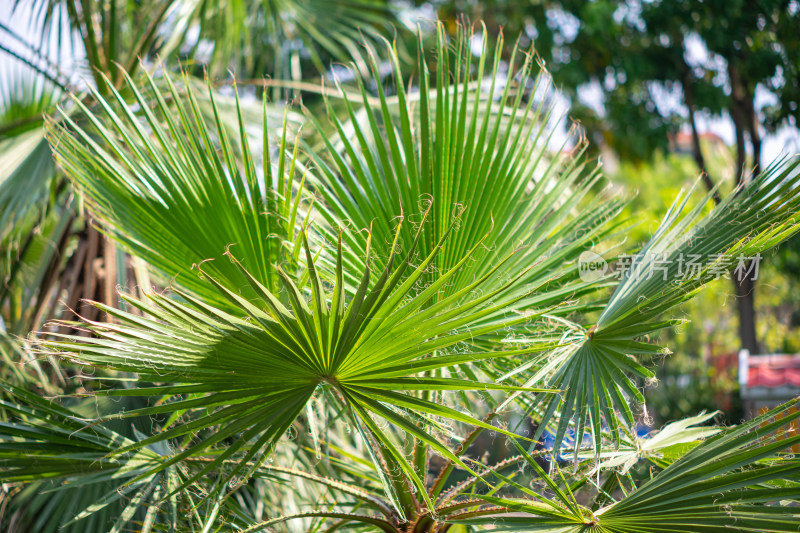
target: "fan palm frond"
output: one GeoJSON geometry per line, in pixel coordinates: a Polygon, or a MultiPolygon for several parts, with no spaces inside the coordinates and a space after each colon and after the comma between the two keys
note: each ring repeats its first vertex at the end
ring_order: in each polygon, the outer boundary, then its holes
{"type": "MultiPolygon", "coordinates": [[[[711,414],[675,423],[649,440],[634,436],[634,400],[644,400],[638,386],[653,375],[645,364],[664,349],[648,342],[648,335],[677,322],[663,316],[703,287],[800,230],[800,158],[767,169],[713,210],[702,204],[685,214],[688,195],[679,195],[660,227],[620,280],[581,276],[580,257],[600,239],[614,241],[622,199],[601,184],[600,172],[583,159],[581,145],[571,152],[554,145],[554,107],[546,74],[538,73],[535,56],[515,49],[507,62],[487,45],[476,55],[471,32],[461,27],[453,40],[439,24],[433,50],[418,38],[416,82],[404,82],[397,48],[369,34],[365,58],[355,57],[351,89],[340,79],[334,91],[325,90],[327,116],[306,108],[304,116],[233,92],[225,98],[213,86],[157,69],[132,77],[133,68],[99,70],[86,95],[74,97],[46,127],[55,158],[98,228],[149,268],[164,289],[88,303],[79,319],[52,321],[26,351],[99,371],[76,380],[98,401],[122,398],[137,405],[84,419],[69,409],[8,385],[2,407],[12,417],[0,432],[0,476],[13,484],[53,478],[53,487],[88,486],[106,491],[97,504],[75,511],[73,525],[118,508],[117,530],[137,520],[145,530],[244,527],[254,531],[298,520],[315,528],[424,532],[464,524],[545,531],[645,531],[654,524],[667,530],[716,531],[729,524],[759,531],[775,515],[775,531],[788,531],[797,495],[797,459],[782,452],[800,438],[777,439],[773,433],[800,414],[788,414],[797,401],[735,428],[699,427],[711,414]],[[321,468],[363,482],[361,487],[267,460],[285,449],[324,448],[335,455],[321,468]],[[318,489],[297,492],[291,510],[265,513],[248,504],[268,482],[285,483],[286,476],[313,482],[318,489]],[[469,457],[483,430],[508,438],[519,454],[488,466],[469,457]],[[510,405],[523,405],[538,429],[530,440],[500,422],[510,405]],[[320,494],[319,486],[353,499],[308,508],[298,501],[320,494]],[[571,454],[577,468],[548,475],[537,461],[571,454]],[[581,505],[575,491],[591,486],[597,475],[596,506],[581,505]],[[395,86],[385,85],[376,47],[389,56],[395,86]],[[505,469],[525,463],[543,485],[527,486],[522,472],[505,469]],[[150,427],[128,434],[112,425],[147,419],[150,427]],[[555,434],[554,449],[532,451],[544,431],[555,434]],[[649,480],[634,480],[634,465],[653,469],[649,480]],[[303,122],[312,123],[316,138],[300,131],[303,122]],[[188,522],[175,518],[178,508],[191,516],[188,522]],[[687,273],[689,256],[700,268],[687,273]]],[[[326,0],[265,1],[254,3],[189,2],[179,14],[173,2],[157,2],[156,27],[169,15],[178,23],[227,24],[231,16],[257,17],[276,35],[293,34],[303,48],[326,48],[331,56],[354,55],[351,28],[364,25],[385,3],[357,0],[338,9],[326,0]],[[313,26],[314,14],[329,8],[326,33],[313,26]],[[362,10],[352,21],[341,13],[362,10]]],[[[88,55],[107,67],[120,53],[120,43],[97,39],[92,24],[81,28],[88,55]]],[[[51,270],[29,271],[41,241],[35,241],[9,268],[28,280],[52,279],[51,270]]],[[[66,249],[72,218],[47,216],[42,226],[62,244],[66,249]]],[[[85,12],[113,27],[117,2],[86,3],[85,12]]],[[[169,47],[154,28],[127,23],[127,31],[149,35],[142,51],[169,47]]],[[[3,289],[1,303],[21,308],[32,299],[3,289]]],[[[23,335],[28,315],[45,317],[32,306],[19,312],[14,333],[23,335]]],[[[30,130],[17,135],[34,149],[47,148],[30,130]]],[[[288,53],[292,74],[302,54],[288,53]]],[[[262,38],[255,34],[235,36],[231,42],[262,38]]],[[[309,60],[324,69],[324,52],[309,60]]],[[[236,25],[218,29],[229,37],[236,25]]]]}
{"type": "Polygon", "coordinates": [[[605,424],[618,438],[620,421],[631,429],[636,421],[628,400],[645,401],[633,379],[649,380],[655,376],[638,358],[664,353],[664,348],[642,341],[651,334],[681,321],[659,318],[666,312],[692,297],[709,281],[732,275],[744,275],[749,261],[800,230],[800,221],[796,217],[800,204],[800,159],[795,158],[775,165],[741,187],[705,216],[703,210],[711,200],[711,193],[685,216],[684,211],[690,192],[685,192],[678,197],[653,237],[636,256],[594,326],[576,331],[568,345],[542,357],[539,370],[526,381],[527,385],[543,383],[566,392],[556,397],[537,399],[542,418],[541,435],[556,414],[558,419],[554,447],[557,451],[572,422],[579,442],[587,428],[591,431],[594,450],[599,452],[605,424]]]}
{"type": "MultiPolygon", "coordinates": [[[[139,109],[138,117],[118,91],[108,84],[111,95],[107,102],[98,92],[93,93],[102,106],[95,114],[76,98],[75,102],[87,122],[82,126],[69,116],[51,124],[50,132],[57,160],[91,204],[93,215],[118,242],[161,274],[160,281],[174,283],[220,306],[229,303],[189,270],[207,259],[219,256],[228,246],[235,245],[236,255],[255,278],[275,291],[279,286],[279,275],[274,265],[293,258],[293,249],[284,245],[293,242],[298,228],[298,215],[302,215],[303,183],[296,171],[296,158],[284,154],[291,121],[284,112],[276,164],[270,160],[271,141],[267,117],[275,111],[265,103],[262,108],[263,145],[251,147],[238,98],[235,107],[237,145],[241,151],[241,162],[234,151],[232,140],[211,92],[199,99],[188,80],[182,93],[168,74],[164,74],[161,90],[153,77],[147,75],[147,91],[139,91],[129,77],[126,81],[139,109]],[[253,153],[262,153],[263,164],[257,169],[253,153]]],[[[238,268],[229,263],[216,262],[205,265],[208,273],[232,289],[246,284],[238,268]]]]}
{"type": "Polygon", "coordinates": [[[0,241],[4,241],[13,233],[17,237],[32,223],[36,223],[44,211],[55,173],[55,169],[49,146],[43,134],[44,115],[55,110],[60,92],[40,76],[27,70],[13,70],[14,74],[0,79],[0,241]]]}
{"type": "MultiPolygon", "coordinates": [[[[161,510],[160,501],[184,477],[175,466],[149,475],[145,472],[161,463],[171,450],[163,445],[140,447],[130,453],[114,454],[122,446],[133,446],[136,441],[101,424],[88,425],[84,414],[59,405],[13,385],[2,383],[3,392],[9,399],[0,400],[0,405],[13,420],[0,424],[0,466],[4,483],[25,482],[33,483],[16,504],[23,505],[22,514],[30,514],[31,508],[40,510],[39,516],[29,517],[36,531],[83,531],[94,527],[115,532],[125,531],[125,526],[136,520],[143,525],[142,531],[150,531],[155,521],[171,514],[172,528],[177,524],[178,506],[188,507],[190,499],[181,502],[184,496],[172,497],[161,510]],[[53,491],[44,502],[40,501],[35,491],[53,491]]],[[[142,436],[135,426],[124,432],[142,436]]]]}
{"type": "Polygon", "coordinates": [[[97,322],[61,324],[75,328],[86,327],[95,335],[87,339],[53,332],[41,345],[45,350],[76,361],[127,372],[136,372],[142,381],[166,384],[108,391],[110,395],[175,396],[177,400],[162,405],[128,412],[125,416],[142,416],[200,408],[204,414],[117,451],[121,453],[149,444],[196,433],[221,424],[225,427],[164,462],[156,471],[204,451],[224,439],[234,436],[237,440],[200,472],[185,482],[182,488],[242,449],[245,458],[227,477],[248,469],[247,478],[273,448],[319,387],[332,387],[349,408],[365,437],[376,440],[415,484],[421,497],[427,498],[426,487],[390,437],[373,419],[375,415],[402,429],[464,467],[464,462],[402,412],[441,417],[504,432],[457,410],[406,394],[402,391],[461,390],[523,390],[516,387],[445,377],[426,377],[425,372],[471,362],[541,350],[547,346],[530,346],[517,350],[430,356],[483,332],[494,331],[530,320],[530,316],[497,314],[508,304],[508,298],[496,298],[501,290],[475,295],[493,272],[445,300],[425,307],[458,271],[459,264],[428,287],[419,287],[418,281],[439,252],[446,248],[444,240],[414,267],[414,247],[395,268],[396,251],[391,254],[377,282],[369,289],[371,273],[367,267],[355,296],[347,301],[343,277],[341,240],[337,252],[337,280],[330,294],[316,272],[308,242],[303,235],[311,292],[309,300],[287,274],[278,269],[283,289],[288,295],[288,306],[228,254],[257,297],[249,299],[230,289],[200,267],[208,283],[239,310],[233,315],[181,290],[174,291],[185,303],[152,294],[153,307],[125,296],[125,303],[154,317],[147,318],[95,304],[116,319],[110,324],[97,322]],[[478,319],[495,317],[476,331],[467,327],[478,319]],[[208,413],[208,406],[221,406],[208,413]]]}
{"type": "MultiPolygon", "coordinates": [[[[500,48],[492,55],[487,43],[476,60],[468,45],[470,34],[464,27],[450,44],[441,25],[433,54],[436,66],[435,76],[428,69],[430,51],[424,48],[420,37],[416,64],[420,74],[419,87],[411,92],[404,88],[397,54],[392,50],[395,96],[389,96],[380,81],[378,57],[371,55],[372,79],[355,76],[362,99],[355,102],[342,87],[341,98],[346,102],[347,122],[339,121],[332,106],[328,112],[338,135],[327,139],[325,156],[313,154],[318,171],[309,178],[326,202],[320,208],[330,221],[349,221],[357,227],[371,226],[375,241],[389,241],[392,233],[391,220],[403,213],[415,213],[419,205],[431,201],[431,224],[419,243],[421,252],[428,253],[457,218],[460,226],[453,236],[451,249],[438,257],[436,267],[446,272],[471,248],[481,241],[484,245],[464,271],[442,293],[442,299],[489,271],[496,260],[516,251],[506,268],[511,276],[526,271],[518,287],[531,283],[544,288],[519,301],[519,309],[533,309],[563,302],[565,293],[576,297],[587,289],[568,266],[593,241],[611,230],[606,222],[618,213],[622,202],[606,191],[581,204],[600,179],[596,169],[588,171],[578,148],[576,157],[558,151],[551,141],[555,131],[549,77],[543,72],[536,76],[535,56],[517,50],[502,74],[500,48]],[[369,94],[367,84],[374,84],[378,94],[377,102],[369,94]]],[[[411,227],[405,229],[401,243],[412,243],[411,227]]],[[[311,116],[322,133],[326,131],[323,122],[311,116]]],[[[363,249],[363,242],[350,243],[349,249],[363,249]]],[[[504,282],[497,277],[489,284],[495,286],[504,282]]]]}

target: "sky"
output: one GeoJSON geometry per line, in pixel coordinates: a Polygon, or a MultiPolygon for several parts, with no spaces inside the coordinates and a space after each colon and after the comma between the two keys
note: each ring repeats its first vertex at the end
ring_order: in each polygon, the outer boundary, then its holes
{"type": "MultiPolygon", "coordinates": [[[[4,26],[30,43],[39,42],[36,33],[30,26],[30,9],[27,3],[22,3],[12,16],[12,3],[8,1],[0,1],[0,47],[9,49],[27,58],[35,57],[15,37],[3,28],[4,26]]],[[[80,42],[76,40],[72,46],[58,46],[58,36],[54,35],[44,47],[48,56],[54,59],[60,70],[68,76],[70,84],[79,87],[90,77],[82,67],[83,54],[80,42]]],[[[800,130],[793,127],[785,127],[774,133],[763,137],[762,161],[767,164],[787,154],[800,153],[800,130]]],[[[709,116],[701,113],[698,117],[698,125],[701,132],[711,132],[719,136],[729,145],[734,145],[735,136],[732,122],[728,116],[709,116]]],[[[12,79],[25,67],[17,60],[0,48],[0,105],[2,101],[4,80],[12,79]]],[[[602,109],[602,89],[598,84],[586,86],[579,91],[579,97],[583,103],[597,109],[602,109]]],[[[712,60],[701,42],[690,38],[687,59],[691,63],[701,64],[712,60]]],[[[665,109],[681,108],[680,98],[655,88],[656,93],[660,95],[659,106],[665,109]]],[[[769,103],[775,98],[763,88],[756,90],[756,108],[769,103]]],[[[566,128],[554,137],[553,142],[560,146],[567,134],[566,128]]],[[[558,107],[565,110],[569,109],[569,103],[564,97],[556,99],[558,107]]],[[[419,12],[420,17],[429,18],[432,14],[419,12]]]]}

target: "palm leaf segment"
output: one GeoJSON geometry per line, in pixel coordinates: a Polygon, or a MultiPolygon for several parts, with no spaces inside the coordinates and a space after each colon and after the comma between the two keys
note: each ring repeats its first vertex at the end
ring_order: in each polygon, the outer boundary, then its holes
{"type": "MultiPolygon", "coordinates": [[[[542,92],[542,77],[531,79],[532,58],[528,56],[518,71],[512,58],[506,79],[498,75],[499,45],[491,67],[487,68],[487,46],[474,66],[462,33],[449,50],[441,27],[436,51],[437,77],[434,89],[428,72],[426,51],[419,45],[420,88],[417,94],[408,93],[401,83],[395,83],[396,96],[390,98],[377,83],[378,99],[369,98],[365,83],[358,77],[362,110],[344,95],[349,121],[339,122],[331,112],[338,136],[327,144],[329,159],[316,158],[321,178],[314,183],[327,202],[320,208],[329,220],[349,220],[361,225],[373,224],[373,234],[387,241],[392,228],[385,223],[421,198],[433,198],[432,223],[419,243],[423,251],[436,243],[456,214],[466,207],[449,253],[440,254],[436,266],[445,271],[486,233],[485,247],[443,293],[443,297],[490,269],[496,256],[519,249],[506,268],[513,275],[525,270],[522,280],[541,287],[514,305],[523,309],[563,303],[597,288],[598,284],[579,282],[572,262],[594,239],[613,229],[603,223],[617,212],[618,204],[600,195],[574,211],[596,180],[596,173],[585,174],[579,157],[565,162],[547,156],[546,127],[551,111],[542,92]]],[[[497,379],[509,379],[535,369],[525,385],[541,384],[564,391],[558,396],[520,397],[540,421],[540,433],[549,428],[556,432],[555,449],[559,448],[569,428],[580,436],[590,427],[595,451],[599,451],[605,427],[618,439],[620,423],[632,427],[635,417],[628,400],[644,401],[634,379],[649,380],[654,374],[636,359],[664,351],[640,339],[676,322],[656,318],[695,294],[706,282],[719,276],[721,263],[736,265],[741,257],[753,257],[797,231],[796,213],[800,196],[797,160],[766,170],[705,217],[702,205],[681,219],[689,195],[679,197],[660,228],[591,328],[568,327],[561,340],[566,345],[532,360],[505,360],[488,374],[497,379]],[[704,265],[698,276],[684,276],[688,259],[704,265]]],[[[550,314],[591,310],[591,302],[554,309],[550,314]]],[[[363,249],[363,244],[352,242],[349,250],[363,249]]]]}
{"type": "MultiPolygon", "coordinates": [[[[193,10],[179,3],[174,10],[177,20],[177,36],[196,23],[203,38],[194,43],[188,55],[196,57],[198,63],[208,63],[213,76],[224,75],[233,63],[239,75],[256,78],[266,76],[283,81],[284,88],[292,87],[288,79],[298,82],[315,74],[323,75],[330,70],[330,61],[348,61],[354,58],[366,71],[366,65],[361,52],[361,41],[376,42],[384,35],[393,32],[392,24],[397,21],[394,6],[385,0],[214,0],[200,3],[193,10]],[[213,45],[213,57],[206,59],[203,48],[213,45]]],[[[178,38],[172,37],[166,44],[172,44],[178,38]]]]}
{"type": "MultiPolygon", "coordinates": [[[[140,380],[173,384],[108,391],[112,395],[178,395],[182,398],[158,406],[130,411],[127,416],[153,415],[220,405],[217,410],[120,449],[117,454],[219,425],[219,430],[160,465],[156,471],[195,455],[228,438],[236,437],[236,441],[184,484],[188,484],[240,451],[245,455],[229,477],[251,464],[250,474],[288,428],[320,385],[331,385],[355,411],[372,435],[388,447],[395,460],[406,461],[369,415],[370,411],[422,439],[452,460],[461,461],[435,439],[385,403],[425,415],[442,416],[465,423],[487,426],[470,416],[444,406],[395,392],[421,390],[521,389],[456,379],[416,376],[421,372],[492,357],[512,355],[539,348],[531,347],[513,352],[475,353],[421,357],[451,347],[475,334],[463,326],[497,312],[506,302],[487,303],[496,293],[470,296],[473,286],[434,306],[422,309],[452,275],[442,275],[438,283],[409,298],[421,275],[436,255],[427,257],[407,275],[411,257],[406,257],[395,270],[389,266],[369,291],[370,271],[366,270],[358,292],[346,305],[339,252],[338,282],[329,294],[314,269],[310,250],[306,247],[312,293],[309,302],[295,283],[285,274],[281,277],[291,304],[287,306],[231,258],[258,297],[247,300],[207,274],[206,279],[240,311],[236,316],[209,305],[186,292],[175,290],[182,302],[152,294],[153,307],[125,296],[124,301],[154,318],[147,318],[95,304],[115,318],[115,324],[96,322],[84,324],[96,337],[88,339],[58,334],[43,346],[80,362],[139,374],[140,380]]],[[[497,318],[482,329],[488,332],[529,319],[515,315],[510,318],[497,318]]],[[[406,472],[416,477],[408,464],[406,472]]]]}
{"type": "Polygon", "coordinates": [[[0,424],[0,466],[4,482],[34,482],[40,491],[48,481],[63,482],[62,488],[82,491],[79,496],[65,492],[50,495],[47,507],[69,515],[53,516],[46,510],[35,522],[41,530],[85,531],[91,521],[115,533],[123,530],[133,520],[138,520],[146,533],[162,518],[159,510],[170,510],[172,528],[178,521],[178,506],[188,503],[180,500],[192,498],[188,493],[173,497],[160,509],[158,503],[171,489],[180,485],[183,475],[178,468],[172,467],[154,472],[169,454],[168,447],[161,445],[138,447],[135,441],[101,424],[89,425],[79,413],[44,399],[35,394],[6,383],[0,383],[6,399],[0,400],[0,404],[12,420],[0,424]],[[130,448],[128,452],[117,454],[119,447],[130,448]]]}
{"type": "MultiPolygon", "coordinates": [[[[221,429],[158,466],[157,471],[197,454],[229,437],[237,440],[188,481],[186,485],[240,451],[245,455],[229,476],[236,475],[249,464],[254,469],[277,442],[305,406],[319,385],[332,385],[355,411],[373,436],[388,446],[397,461],[405,461],[368,413],[374,413],[422,439],[453,460],[460,461],[439,442],[385,404],[478,425],[487,425],[461,412],[395,392],[421,390],[520,389],[451,378],[417,377],[418,373],[476,360],[514,354],[501,352],[420,357],[455,345],[473,334],[462,326],[494,312],[504,303],[485,305],[493,293],[470,299],[458,306],[449,301],[421,311],[421,307],[437,293],[438,286],[428,287],[404,305],[400,305],[433,257],[428,258],[405,278],[408,258],[396,270],[385,270],[371,291],[366,289],[370,274],[366,271],[358,294],[345,306],[342,277],[330,295],[325,293],[308,250],[312,289],[310,303],[287,275],[282,278],[292,304],[286,308],[279,299],[234,261],[259,297],[248,301],[207,275],[211,284],[241,310],[238,316],[214,308],[188,293],[176,290],[183,303],[158,295],[151,296],[154,308],[126,296],[124,301],[157,319],[147,318],[95,304],[115,318],[116,324],[94,322],[85,324],[97,337],[88,340],[58,334],[44,345],[77,361],[139,374],[141,380],[174,384],[107,391],[113,395],[178,395],[182,398],[159,406],[131,411],[126,416],[153,415],[220,405],[219,409],[120,449],[115,454],[219,425],[221,429]]],[[[496,321],[485,330],[498,329],[528,318],[516,316],[496,321]]],[[[469,296],[466,291],[453,299],[469,296]]]]}
{"type": "MultiPolygon", "coordinates": [[[[466,207],[448,254],[440,254],[436,266],[445,272],[460,256],[459,249],[472,247],[486,233],[486,246],[442,294],[458,289],[493,266],[493,257],[520,248],[506,268],[512,274],[526,271],[522,280],[542,287],[514,304],[521,309],[559,303],[568,298],[582,296],[599,285],[579,282],[572,261],[597,237],[612,229],[602,223],[618,211],[615,203],[600,196],[575,213],[577,205],[596,182],[594,173],[585,174],[579,157],[566,163],[547,157],[546,130],[540,124],[549,120],[550,111],[541,89],[542,78],[531,79],[532,59],[528,56],[519,70],[510,67],[506,78],[498,76],[499,51],[487,68],[487,47],[474,66],[463,35],[454,42],[452,54],[439,27],[439,42],[436,50],[437,78],[434,89],[428,72],[426,52],[420,47],[418,58],[420,73],[419,93],[410,94],[396,81],[396,96],[390,98],[377,83],[378,99],[369,98],[365,83],[357,78],[362,97],[360,109],[345,96],[348,121],[333,120],[339,134],[327,144],[329,157],[315,159],[321,176],[314,183],[327,202],[321,210],[330,221],[350,220],[359,225],[373,224],[373,234],[388,241],[391,228],[386,222],[423,198],[434,198],[430,225],[420,241],[421,250],[429,249],[448,228],[454,216],[466,207]]],[[[656,320],[658,315],[690,297],[715,274],[709,260],[728,260],[765,250],[798,228],[790,215],[798,206],[796,163],[764,173],[705,218],[699,208],[680,220],[687,198],[680,198],[636,266],[641,275],[631,276],[620,285],[593,328],[566,328],[562,346],[533,360],[503,359],[490,374],[494,379],[518,379],[533,370],[525,385],[542,384],[564,391],[559,396],[517,397],[528,404],[539,423],[540,433],[549,428],[555,432],[558,449],[569,429],[580,436],[590,427],[595,451],[599,451],[605,428],[619,438],[619,424],[632,426],[635,418],[629,399],[644,400],[634,379],[651,379],[654,374],[635,358],[660,353],[662,348],[639,341],[643,337],[675,322],[656,320]],[[649,272],[657,261],[670,265],[666,279],[679,279],[680,255],[705,263],[701,276],[672,284],[649,272]]],[[[551,315],[592,308],[586,301],[554,310],[551,315]]],[[[363,245],[353,241],[347,249],[363,249],[363,245]]]]}
{"type": "Polygon", "coordinates": [[[60,192],[51,186],[55,172],[52,156],[42,130],[42,114],[53,110],[60,93],[48,83],[29,72],[12,70],[10,75],[0,81],[0,243],[4,251],[9,248],[32,226],[40,222],[46,213],[48,205],[48,191],[54,197],[60,192]]]}
{"type": "MultiPolygon", "coordinates": [[[[79,112],[50,125],[50,136],[59,163],[86,197],[94,217],[102,223],[103,230],[161,274],[160,278],[177,284],[210,303],[225,307],[228,302],[188,270],[194,265],[219,255],[227,246],[236,245],[240,260],[257,279],[276,290],[280,280],[273,263],[283,262],[290,272],[294,251],[283,246],[286,241],[294,241],[303,195],[302,181],[295,180],[296,159],[283,154],[292,128],[289,115],[284,114],[280,143],[281,151],[274,165],[270,158],[271,143],[267,117],[275,111],[264,102],[260,113],[263,125],[263,164],[257,170],[240,103],[236,97],[234,122],[239,126],[231,138],[221,107],[211,92],[197,96],[187,79],[181,91],[167,74],[161,81],[147,75],[146,91],[140,91],[129,77],[127,86],[135,103],[127,104],[125,97],[108,82],[108,99],[94,92],[98,110],[92,113],[79,99],[74,99],[79,112]]],[[[231,288],[246,285],[237,268],[225,261],[206,264],[206,270],[231,288]]]]}

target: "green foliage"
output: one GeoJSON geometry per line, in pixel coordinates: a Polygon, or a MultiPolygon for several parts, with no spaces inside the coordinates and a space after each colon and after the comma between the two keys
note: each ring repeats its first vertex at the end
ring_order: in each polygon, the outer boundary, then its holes
{"type": "MultiPolygon", "coordinates": [[[[494,515],[460,518],[460,522],[497,525],[496,530],[566,532],[605,531],[619,533],[659,530],[673,532],[685,531],[688,526],[697,532],[726,531],[733,527],[741,531],[796,531],[797,513],[791,511],[782,516],[772,511],[776,508],[759,505],[777,499],[795,500],[799,488],[795,465],[790,457],[765,460],[773,451],[782,449],[790,443],[800,442],[800,436],[775,441],[770,434],[780,428],[787,420],[770,422],[771,418],[796,404],[796,400],[737,427],[721,432],[696,446],[651,478],[639,484],[619,475],[611,478],[624,491],[624,497],[607,505],[590,509],[580,505],[559,471],[562,483],[549,478],[532,458],[526,457],[529,464],[556,493],[552,500],[542,498],[539,494],[519,486],[533,500],[525,501],[483,496],[487,502],[517,511],[517,516],[507,517],[494,515]]],[[[796,412],[786,418],[800,419],[800,413],[796,412]]]]}
{"type": "MultiPolygon", "coordinates": [[[[366,72],[366,62],[363,52],[362,42],[377,44],[391,31],[395,16],[393,6],[384,0],[288,0],[226,1],[215,0],[199,2],[197,12],[181,21],[188,28],[198,22],[202,38],[191,44],[190,58],[212,64],[212,75],[225,75],[228,68],[232,68],[241,78],[270,76],[276,79],[298,81],[321,75],[329,70],[331,61],[356,63],[362,72],[366,72]],[[204,45],[212,48],[210,61],[202,57],[204,45]]],[[[277,89],[274,94],[281,95],[277,89]]]]}
{"type": "MultiPolygon", "coordinates": [[[[34,492],[61,489],[43,506],[52,510],[32,519],[35,528],[40,531],[72,530],[80,531],[87,527],[99,530],[120,532],[136,517],[142,522],[144,531],[150,531],[158,513],[158,502],[170,488],[179,485],[182,475],[174,466],[151,474],[147,471],[158,466],[169,453],[169,447],[138,448],[130,453],[117,453],[121,448],[134,446],[133,440],[103,425],[85,426],[85,409],[72,410],[47,401],[28,391],[3,383],[3,392],[11,398],[1,402],[5,414],[13,416],[18,421],[1,424],[2,442],[0,457],[4,481],[32,483],[17,504],[27,513],[26,507],[43,507],[34,492]],[[53,479],[69,479],[65,486],[50,484],[53,479]],[[70,496],[77,488],[81,496],[70,496]]],[[[172,526],[176,525],[178,496],[170,497],[169,505],[172,509],[172,526]]],[[[134,427],[133,431],[141,438],[142,433],[134,427]]]]}
{"type": "MultiPolygon", "coordinates": [[[[659,344],[668,345],[672,354],[662,360],[657,372],[659,383],[644,390],[657,424],[687,416],[699,411],[720,409],[728,423],[738,422],[743,416],[738,399],[737,354],[741,344],[736,333],[738,322],[735,292],[730,280],[722,278],[710,283],[707,290],[679,307],[678,314],[686,320],[681,326],[658,333],[659,344]]],[[[622,212],[636,223],[628,230],[626,236],[634,246],[646,241],[647,237],[658,225],[669,199],[694,180],[695,164],[687,154],[674,153],[666,155],[656,155],[651,162],[636,164],[623,161],[611,176],[616,181],[637,194],[622,212]]],[[[764,254],[759,266],[759,284],[756,290],[757,331],[763,353],[796,353],[800,348],[800,331],[797,327],[796,310],[792,253],[797,238],[793,237],[771,252],[764,254]]],[[[719,187],[725,192],[735,180],[729,169],[732,155],[725,147],[703,142],[709,172],[724,179],[719,187]]]]}
{"type": "MultiPolygon", "coordinates": [[[[798,417],[797,399],[738,427],[711,427],[705,414],[675,422],[642,438],[636,430],[643,416],[641,382],[653,378],[651,361],[667,351],[650,336],[679,322],[674,313],[715,278],[720,262],[767,251],[800,231],[800,159],[792,158],[762,172],[717,205],[681,190],[642,246],[624,240],[623,200],[581,156],[551,149],[553,102],[532,55],[499,39],[476,54],[472,31],[459,27],[452,39],[438,23],[431,48],[418,36],[414,78],[405,78],[399,50],[370,33],[363,56],[350,48],[355,30],[381,26],[381,4],[354,2],[329,15],[328,29],[313,24],[312,10],[334,8],[327,1],[290,3],[197,3],[178,16],[178,4],[162,2],[153,27],[140,28],[139,5],[125,18],[120,3],[86,4],[67,12],[97,72],[85,94],[73,94],[47,122],[47,140],[55,155],[60,210],[48,210],[20,235],[34,235],[7,264],[11,275],[2,310],[14,335],[27,335],[66,288],[56,284],[62,263],[89,265],[80,279],[90,287],[94,258],[69,260],[75,219],[85,216],[132,258],[140,293],[82,303],[76,320],[53,320],[29,339],[1,345],[12,369],[4,374],[0,409],[0,478],[14,514],[1,519],[13,530],[156,531],[382,531],[386,533],[482,530],[585,531],[792,530],[798,517],[798,458],[787,452],[800,438],[783,432],[798,417]],[[354,60],[352,76],[297,113],[235,88],[228,97],[209,80],[202,89],[188,70],[180,80],[165,67],[138,63],[110,69],[129,38],[141,53],[181,49],[157,30],[169,21],[198,21],[202,35],[216,39],[214,52],[236,62],[250,40],[294,35],[309,55],[269,44],[292,64],[345,54],[354,60]],[[581,277],[580,254],[593,250],[636,252],[631,270],[619,279],[581,277]],[[704,265],[695,278],[682,275],[677,257],[695,253],[704,265]],[[500,439],[514,455],[490,458],[480,442],[500,439]],[[651,273],[660,260],[667,260],[664,279],[651,273]],[[547,449],[538,441],[547,430],[556,442],[547,449]],[[388,56],[392,79],[385,80],[381,57],[388,56]],[[45,489],[55,495],[46,503],[34,493],[45,489]]],[[[106,247],[102,266],[108,273],[116,256],[127,276],[123,252],[106,247]]],[[[99,238],[76,236],[79,253],[99,238]]],[[[306,85],[291,82],[279,88],[302,92],[306,85]]],[[[17,210],[32,220],[34,207],[17,210]]]]}

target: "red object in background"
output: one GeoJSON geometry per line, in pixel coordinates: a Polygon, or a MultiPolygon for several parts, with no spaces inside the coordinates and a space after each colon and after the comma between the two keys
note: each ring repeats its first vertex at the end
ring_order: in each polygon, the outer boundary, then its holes
{"type": "MultiPolygon", "coordinates": [[[[733,371],[731,370],[736,368],[738,364],[739,353],[735,351],[731,352],[718,354],[712,354],[710,358],[711,363],[718,373],[718,375],[724,375],[733,371]]],[[[712,351],[711,346],[707,350],[712,351]]]]}
{"type": "Polygon", "coordinates": [[[748,361],[747,388],[759,387],[774,388],[786,386],[800,387],[800,355],[775,355],[773,356],[750,357],[748,361]]]}

